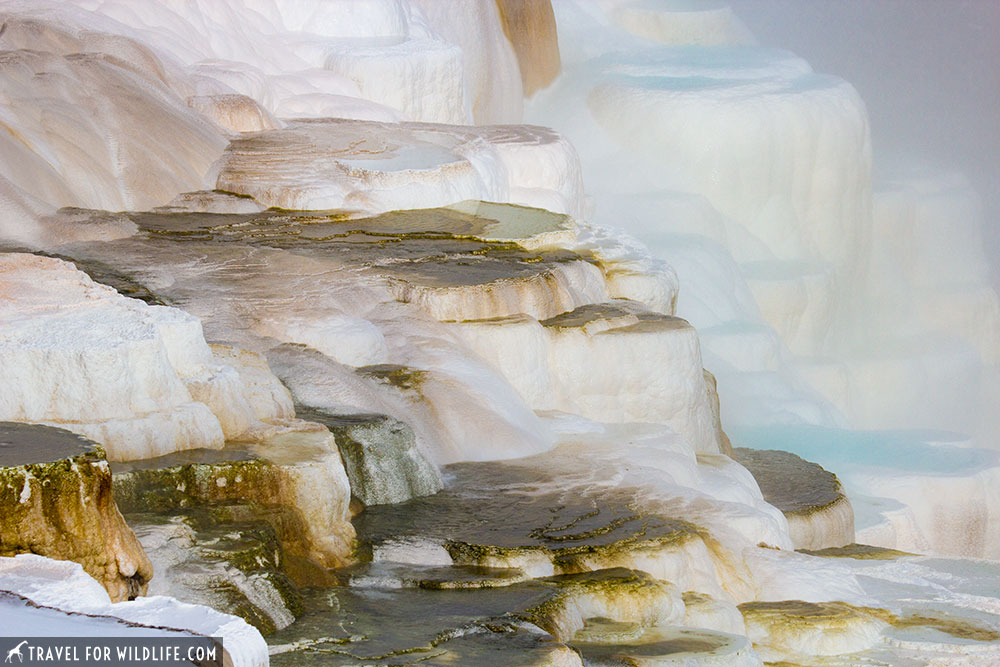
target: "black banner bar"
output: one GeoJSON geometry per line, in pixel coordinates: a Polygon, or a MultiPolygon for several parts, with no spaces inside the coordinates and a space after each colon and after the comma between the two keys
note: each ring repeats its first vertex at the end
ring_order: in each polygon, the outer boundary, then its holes
{"type": "Polygon", "coordinates": [[[78,665],[82,667],[103,666],[125,667],[170,666],[224,667],[222,638],[204,637],[132,637],[0,637],[0,667],[8,665],[78,665]]]}

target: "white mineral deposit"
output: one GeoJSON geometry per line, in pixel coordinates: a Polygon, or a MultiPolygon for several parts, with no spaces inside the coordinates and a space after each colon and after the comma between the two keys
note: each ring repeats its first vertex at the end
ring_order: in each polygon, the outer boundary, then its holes
{"type": "Polygon", "coordinates": [[[996,78],[1000,11],[990,3],[843,3],[815,0],[0,0],[0,648],[16,661],[18,641],[38,637],[217,638],[227,665],[1000,665],[1000,346],[997,99],[980,91],[996,78]]]}

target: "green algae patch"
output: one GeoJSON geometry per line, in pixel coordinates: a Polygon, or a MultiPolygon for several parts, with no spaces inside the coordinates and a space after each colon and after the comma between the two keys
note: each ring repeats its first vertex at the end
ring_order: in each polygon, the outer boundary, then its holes
{"type": "Polygon", "coordinates": [[[1000,641],[1000,631],[970,619],[956,616],[945,611],[925,610],[898,616],[886,609],[859,606],[840,601],[816,603],[793,600],[775,602],[752,602],[739,605],[753,641],[785,654],[824,655],[814,650],[823,642],[838,636],[842,643],[837,653],[851,653],[869,648],[886,629],[928,629],[940,632],[962,641],[992,643],[1000,641]]]}
{"type": "Polygon", "coordinates": [[[454,479],[453,484],[434,495],[391,506],[369,507],[354,520],[358,535],[368,551],[377,551],[381,543],[407,539],[442,545],[455,563],[491,567],[516,567],[538,575],[579,572],[629,565],[635,555],[683,547],[689,540],[702,538],[704,530],[690,522],[641,509],[636,489],[580,489],[570,495],[557,491],[553,474],[546,470],[500,462],[448,465],[443,472],[454,479]]]}
{"type": "Polygon", "coordinates": [[[419,392],[422,385],[426,379],[428,374],[426,370],[416,369],[401,365],[391,364],[379,364],[359,367],[355,370],[358,374],[392,386],[402,391],[419,392]]]}
{"type": "Polygon", "coordinates": [[[481,221],[482,228],[473,235],[484,240],[509,240],[528,248],[544,245],[556,245],[574,241],[576,237],[575,225],[569,215],[549,211],[545,209],[502,203],[467,200],[445,208],[470,215],[481,221]]]}
{"type": "Polygon", "coordinates": [[[537,559],[547,560],[549,552],[541,547],[507,547],[492,545],[476,544],[458,541],[449,541],[445,543],[445,548],[454,562],[462,564],[473,564],[479,566],[488,567],[495,563],[515,563],[530,562],[537,559]]]}
{"type": "Polygon", "coordinates": [[[614,543],[605,545],[581,545],[553,550],[554,561],[557,571],[567,573],[582,572],[591,570],[597,567],[613,567],[628,564],[636,555],[651,554],[664,550],[676,549],[690,540],[700,538],[703,532],[698,526],[682,520],[669,519],[656,521],[655,528],[649,521],[643,525],[641,533],[614,543]],[[655,535],[647,538],[648,531],[652,531],[655,535]]]}
{"type": "MultiPolygon", "coordinates": [[[[699,538],[702,532],[697,526],[683,520],[633,515],[617,518],[589,530],[563,535],[550,535],[540,528],[530,531],[529,537],[542,543],[529,546],[502,546],[449,540],[445,542],[445,548],[456,563],[469,563],[487,566],[529,567],[551,562],[553,572],[565,574],[584,573],[602,569],[627,566],[635,556],[679,547],[689,540],[699,538]],[[615,535],[619,538],[612,541],[604,539],[609,535],[615,535]]],[[[600,518],[599,512],[587,512],[579,518],[600,518]]]]}
{"type": "Polygon", "coordinates": [[[210,455],[207,450],[193,450],[138,462],[113,464],[115,497],[123,512],[152,512],[194,507],[210,502],[233,500],[252,500],[267,505],[279,497],[280,473],[278,467],[262,459],[253,458],[245,451],[230,452],[226,450],[210,455]]]}
{"type": "Polygon", "coordinates": [[[104,586],[114,601],[130,599],[144,593],[153,574],[152,566],[134,534],[125,522],[112,496],[112,478],[101,447],[65,430],[44,426],[0,422],[0,489],[0,556],[33,553],[60,560],[70,560],[80,563],[84,570],[104,586]]]}
{"type": "Polygon", "coordinates": [[[910,553],[882,547],[853,543],[842,547],[833,547],[816,550],[800,549],[799,552],[809,555],[830,558],[848,558],[862,560],[889,560],[918,555],[910,553]]]}
{"type": "Polygon", "coordinates": [[[523,570],[516,568],[492,568],[488,567],[455,565],[449,566],[415,566],[401,563],[385,562],[375,562],[361,564],[337,570],[335,574],[340,585],[362,588],[369,587],[394,588],[418,588],[428,590],[471,590],[503,588],[520,584],[531,579],[523,570]]]}
{"type": "MultiPolygon", "coordinates": [[[[251,222],[261,219],[313,225],[316,227],[302,231],[309,238],[332,238],[353,233],[361,233],[380,236],[440,234],[462,239],[497,242],[516,243],[527,248],[571,242],[576,238],[575,227],[570,216],[542,209],[513,204],[466,200],[449,206],[426,209],[408,209],[391,211],[374,216],[360,216],[354,212],[346,210],[312,211],[308,212],[272,207],[258,213],[243,215],[242,222],[251,222]]],[[[213,194],[256,201],[252,195],[215,188],[213,194]]],[[[156,225],[155,218],[142,217],[152,227],[156,225]]]]}
{"type": "MultiPolygon", "coordinates": [[[[182,510],[205,509],[218,514],[220,522],[262,518],[269,522],[286,551],[298,558],[315,561],[318,567],[346,564],[345,555],[328,551],[322,537],[315,535],[298,505],[297,494],[294,484],[283,467],[241,449],[232,448],[221,450],[190,450],[148,460],[114,464],[114,495],[123,512],[172,514],[182,510]]],[[[304,567],[301,571],[308,572],[313,568],[304,567]]]]}
{"type": "Polygon", "coordinates": [[[616,621],[612,619],[601,617],[585,619],[584,626],[574,635],[573,642],[612,644],[617,644],[633,642],[641,638],[646,629],[639,623],[616,621]]]}
{"type": "MultiPolygon", "coordinates": [[[[226,512],[206,511],[188,513],[184,520],[195,531],[198,557],[209,562],[220,562],[249,576],[264,581],[279,598],[284,608],[293,616],[301,615],[304,609],[300,589],[289,575],[286,566],[287,557],[284,545],[275,527],[274,516],[261,515],[257,508],[231,504],[226,512]]],[[[230,591],[230,598],[239,600],[247,612],[246,616],[237,612],[262,632],[272,632],[278,628],[268,614],[237,588],[235,592],[230,591]],[[266,618],[271,622],[257,621],[258,614],[266,618]]],[[[218,586],[236,587],[231,582],[219,581],[218,586]]]]}
{"type": "Polygon", "coordinates": [[[260,632],[264,636],[271,634],[279,629],[276,623],[261,608],[257,606],[233,583],[226,581],[218,581],[214,587],[214,593],[220,600],[216,601],[217,605],[227,613],[241,618],[260,632]]]}
{"type": "Polygon", "coordinates": [[[681,595],[685,605],[694,605],[715,603],[715,600],[712,596],[694,591],[686,591],[681,595]]]}
{"type": "Polygon", "coordinates": [[[560,575],[539,580],[555,588],[552,595],[543,601],[511,614],[514,618],[531,623],[548,632],[561,641],[568,641],[585,628],[587,618],[599,618],[619,623],[634,623],[646,628],[677,620],[677,616],[684,611],[675,588],[669,583],[657,580],[645,573],[624,568],[610,568],[605,570],[569,575],[560,575]]]}
{"type": "Polygon", "coordinates": [[[790,537],[795,548],[815,550],[841,546],[852,543],[855,536],[854,511],[837,477],[817,464],[805,460],[789,452],[777,450],[759,450],[733,447],[732,458],[745,467],[757,481],[765,501],[782,511],[788,521],[790,537]]]}
{"type": "Polygon", "coordinates": [[[745,618],[778,618],[789,624],[800,622],[804,624],[813,624],[819,621],[831,623],[853,619],[860,616],[875,618],[891,624],[896,618],[889,610],[859,606],[840,601],[822,602],[808,602],[800,600],[785,600],[783,601],[759,601],[740,604],[738,608],[745,618]]]}
{"type": "Polygon", "coordinates": [[[947,634],[956,638],[978,642],[1000,642],[1000,631],[983,626],[967,619],[958,618],[944,612],[926,612],[910,614],[895,620],[893,625],[898,628],[928,627],[947,634]]]}
{"type": "Polygon", "coordinates": [[[369,218],[347,218],[343,211],[294,212],[271,209],[257,213],[236,214],[148,212],[127,214],[150,238],[275,248],[303,254],[338,258],[345,266],[354,266],[417,286],[430,287],[453,287],[527,278],[545,273],[561,263],[593,260],[590,256],[556,248],[530,250],[512,239],[494,239],[498,230],[519,228],[519,223],[503,221],[503,209],[497,209],[500,219],[485,218],[451,208],[394,211],[369,218]]]}
{"type": "MultiPolygon", "coordinates": [[[[265,635],[279,630],[280,616],[273,611],[276,604],[284,616],[293,618],[303,612],[302,594],[285,570],[285,553],[273,527],[267,520],[235,522],[221,521],[210,512],[193,512],[182,515],[185,522],[193,528],[196,537],[194,547],[185,553],[187,567],[205,571],[205,564],[220,563],[219,575],[207,582],[207,590],[201,591],[214,606],[241,617],[265,635]],[[246,581],[252,581],[258,596],[247,593],[246,581]],[[261,591],[267,591],[265,604],[259,599],[261,591]],[[232,570],[237,570],[246,576],[233,575],[232,570]]],[[[198,602],[199,598],[195,597],[189,601],[198,602]]],[[[130,520],[137,520],[136,516],[129,516],[130,520]]]]}
{"type": "Polygon", "coordinates": [[[677,317],[650,311],[644,305],[625,299],[616,300],[595,304],[586,304],[575,309],[541,321],[543,327],[566,330],[575,329],[582,329],[591,334],[599,334],[605,331],[612,331],[616,333],[644,333],[691,328],[687,321],[677,317]]]}
{"type": "Polygon", "coordinates": [[[844,655],[865,651],[883,643],[885,632],[891,628],[896,616],[886,609],[859,606],[840,601],[814,603],[797,600],[744,603],[738,606],[746,624],[747,634],[760,656],[766,660],[797,660],[804,656],[823,656],[844,655]]]}
{"type": "Polygon", "coordinates": [[[602,642],[587,642],[577,639],[569,644],[580,652],[586,664],[611,665],[626,667],[657,664],[657,658],[668,660],[668,664],[697,664],[698,657],[710,657],[729,647],[733,640],[725,635],[697,630],[679,630],[672,633],[669,638],[630,642],[623,642],[618,645],[602,642]],[[676,662],[688,656],[692,658],[692,662],[676,662]]]}

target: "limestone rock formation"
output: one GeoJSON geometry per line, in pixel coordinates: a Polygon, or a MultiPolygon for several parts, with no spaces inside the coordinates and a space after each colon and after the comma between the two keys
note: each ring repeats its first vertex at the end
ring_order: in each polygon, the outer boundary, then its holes
{"type": "Polygon", "coordinates": [[[254,132],[278,128],[281,124],[271,114],[264,109],[253,99],[244,95],[232,94],[220,94],[216,95],[200,95],[192,96],[187,99],[188,106],[194,109],[223,129],[230,132],[254,132]]]}
{"type": "Polygon", "coordinates": [[[124,513],[145,512],[198,507],[220,502],[236,502],[280,510],[275,528],[286,549],[292,554],[312,560],[324,567],[335,567],[351,563],[354,531],[349,521],[350,488],[334,437],[325,427],[307,422],[296,422],[282,428],[276,428],[270,436],[235,450],[201,450],[115,466],[115,495],[124,513]]]}
{"type": "Polygon", "coordinates": [[[781,510],[787,519],[793,543],[796,548],[814,550],[845,546],[854,542],[855,537],[853,509],[837,477],[817,464],[809,462],[789,452],[774,450],[756,450],[739,447],[733,449],[733,458],[749,470],[759,484],[765,500],[781,510]]]}
{"type": "Polygon", "coordinates": [[[443,485],[438,471],[417,448],[413,431],[405,424],[384,415],[329,415],[317,410],[300,410],[298,415],[326,425],[334,435],[350,482],[351,493],[366,506],[401,503],[416,497],[430,495],[439,491],[443,485]]]}
{"type": "Polygon", "coordinates": [[[266,364],[247,355],[217,347],[217,356],[204,340],[199,319],[178,310],[126,298],[110,288],[95,282],[67,262],[35,255],[0,253],[0,323],[0,381],[6,389],[0,397],[0,419],[49,424],[75,431],[104,445],[110,461],[146,458],[194,447],[221,448],[225,438],[240,437],[257,428],[266,428],[264,421],[292,415],[290,395],[267,370],[266,364]]]}
{"type": "Polygon", "coordinates": [[[506,377],[528,403],[537,410],[561,410],[599,421],[645,421],[669,424],[699,452],[719,452],[723,446],[713,391],[706,383],[697,337],[692,326],[679,318],[650,311],[633,301],[620,300],[585,305],[540,321],[526,315],[464,320],[455,326],[460,336],[506,377]]]}
{"type": "Polygon", "coordinates": [[[150,562],[132,530],[125,522],[113,498],[111,472],[99,446],[65,430],[43,426],[0,422],[0,556],[30,553],[78,563],[105,588],[113,601],[122,601],[144,594],[154,573],[150,562]]]}
{"type": "Polygon", "coordinates": [[[373,214],[399,209],[440,207],[466,200],[517,203],[582,217],[582,191],[575,151],[561,136],[547,129],[528,126],[493,126],[477,127],[422,123],[391,123],[332,118],[291,121],[284,128],[233,140],[222,157],[215,188],[251,196],[264,206],[306,210],[351,209],[373,214]]]}

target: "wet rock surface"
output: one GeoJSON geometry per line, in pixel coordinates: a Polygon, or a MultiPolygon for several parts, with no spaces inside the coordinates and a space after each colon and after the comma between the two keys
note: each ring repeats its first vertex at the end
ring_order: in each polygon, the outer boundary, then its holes
{"type": "MultiPolygon", "coordinates": [[[[395,211],[368,218],[356,218],[346,211],[308,212],[269,210],[251,214],[161,213],[156,212],[127,214],[143,231],[156,238],[196,242],[235,243],[257,247],[267,247],[327,258],[343,264],[369,268],[370,272],[425,287],[451,287],[522,278],[545,273],[560,264],[582,260],[579,254],[557,249],[530,251],[519,245],[520,237],[505,238],[504,227],[496,218],[477,215],[478,208],[447,207],[412,211],[395,211]]],[[[511,211],[527,211],[538,220],[527,220],[521,230],[530,235],[557,231],[564,225],[563,218],[546,212],[510,206],[511,211]]]]}
{"type": "MultiPolygon", "coordinates": [[[[701,528],[661,511],[643,510],[638,489],[591,491],[584,485],[563,492],[547,491],[557,473],[515,463],[480,463],[449,465],[442,470],[448,485],[436,494],[393,505],[369,506],[354,519],[364,562],[332,572],[336,586],[303,590],[305,611],[294,623],[268,636],[274,664],[308,664],[311,659],[345,666],[359,661],[398,664],[579,664],[593,656],[664,654],[684,650],[696,659],[726,652],[735,639],[706,632],[698,643],[678,628],[684,625],[687,599],[675,585],[639,570],[615,566],[643,553],[657,553],[702,538],[701,528]],[[594,631],[594,627],[609,623],[626,631],[594,631]],[[648,635],[673,627],[675,635],[648,635]]],[[[739,650],[753,655],[745,639],[739,650]]]]}
{"type": "Polygon", "coordinates": [[[588,491],[582,487],[567,493],[538,493],[538,487],[552,482],[553,477],[542,470],[503,463],[455,464],[444,469],[450,487],[435,495],[392,506],[370,508],[356,520],[364,545],[376,553],[408,540],[441,545],[455,562],[473,565],[497,565],[501,563],[535,563],[564,572],[586,570],[591,559],[612,561],[621,553],[683,542],[699,536],[699,528],[683,519],[660,516],[637,509],[637,490],[588,491]]]}
{"type": "Polygon", "coordinates": [[[333,440],[325,430],[309,432],[320,437],[302,445],[293,441],[287,442],[287,449],[276,456],[273,447],[251,445],[218,451],[201,450],[115,466],[115,495],[122,510],[128,515],[151,512],[167,516],[176,511],[232,504],[254,508],[251,513],[269,523],[284,548],[294,555],[327,568],[350,563],[354,530],[347,521],[348,492],[346,481],[327,474],[329,469],[344,475],[336,449],[330,450],[323,440],[333,440]]]}
{"type": "Polygon", "coordinates": [[[0,466],[5,468],[37,464],[51,463],[64,458],[72,458],[87,454],[98,454],[99,448],[96,444],[82,437],[58,428],[12,422],[0,422],[0,466]]]}
{"type": "Polygon", "coordinates": [[[739,447],[734,449],[734,458],[752,473],[760,486],[766,500],[786,513],[815,511],[838,501],[843,495],[835,475],[789,452],[777,450],[755,450],[739,447]]]}
{"type": "Polygon", "coordinates": [[[302,611],[301,595],[292,576],[301,579],[323,575],[320,568],[291,554],[282,539],[288,536],[274,527],[296,525],[294,511],[275,507],[263,508],[249,504],[229,503],[213,503],[190,509],[181,509],[159,512],[135,512],[124,515],[152,560],[156,574],[148,592],[152,595],[169,595],[183,601],[209,605],[240,617],[265,634],[286,626],[302,611]]]}
{"type": "MultiPolygon", "coordinates": [[[[0,255],[0,291],[7,297],[0,301],[0,381],[6,389],[0,397],[0,417],[7,420],[56,426],[75,432],[103,445],[109,460],[120,461],[140,459],[198,447],[221,448],[226,440],[273,428],[272,422],[291,415],[291,398],[259,356],[229,347],[207,345],[199,319],[178,309],[144,303],[97,282],[67,261],[25,253],[4,253],[0,255]]],[[[111,279],[99,260],[90,268],[112,283],[132,280],[116,271],[111,279]]]]}
{"type": "Polygon", "coordinates": [[[733,458],[751,472],[760,487],[765,500],[785,513],[796,548],[816,550],[853,544],[854,538],[854,513],[837,477],[820,466],[789,452],[778,450],[758,450],[739,447],[733,449],[733,458]]]}
{"type": "Polygon", "coordinates": [[[356,589],[312,590],[306,596],[306,612],[295,624],[269,637],[273,665],[306,665],[321,660],[327,664],[344,665],[363,663],[387,664],[544,664],[552,654],[566,654],[567,648],[536,628],[518,625],[508,612],[541,603],[552,595],[553,589],[545,584],[531,582],[521,585],[492,590],[485,595],[478,591],[391,589],[356,589]]]}
{"type": "MultiPolygon", "coordinates": [[[[302,418],[323,424],[334,434],[351,486],[352,494],[367,506],[400,503],[415,497],[431,495],[442,489],[440,474],[417,448],[413,431],[406,424],[385,415],[331,415],[320,410],[301,409],[296,412],[302,418]]],[[[407,384],[412,380],[404,378],[397,381],[407,384]]]]}
{"type": "Polygon", "coordinates": [[[677,628],[644,633],[635,641],[615,645],[577,641],[572,642],[571,646],[579,651],[585,665],[604,667],[615,667],[635,665],[759,665],[760,661],[753,652],[749,642],[745,638],[712,631],[677,628]]]}
{"type": "Polygon", "coordinates": [[[828,602],[816,603],[797,600],[753,602],[740,605],[750,638],[766,660],[795,658],[799,655],[821,656],[861,652],[881,643],[881,635],[890,625],[894,617],[888,610],[857,606],[843,602],[828,602]]]}
{"type": "MultiPolygon", "coordinates": [[[[94,282],[109,286],[124,296],[138,299],[150,305],[168,305],[144,285],[128,275],[102,262],[91,260],[73,259],[62,254],[6,245],[0,242],[0,253],[29,253],[44,257],[49,257],[70,262],[79,270],[87,274],[94,282]]],[[[99,216],[104,212],[82,211],[78,215],[99,216]]]]}
{"type": "Polygon", "coordinates": [[[299,461],[287,462],[275,457],[268,458],[266,449],[249,442],[219,450],[190,450],[148,460],[114,464],[114,492],[126,518],[150,556],[157,573],[150,592],[228,610],[266,634],[287,626],[303,611],[299,586],[315,586],[331,581],[325,568],[346,563],[351,560],[350,545],[330,538],[353,538],[353,530],[346,522],[346,506],[323,503],[324,488],[311,485],[336,486],[335,478],[297,478],[295,469],[299,461]],[[321,499],[312,504],[299,501],[302,493],[321,499]],[[321,533],[324,526],[338,530],[334,537],[321,533]]]}

